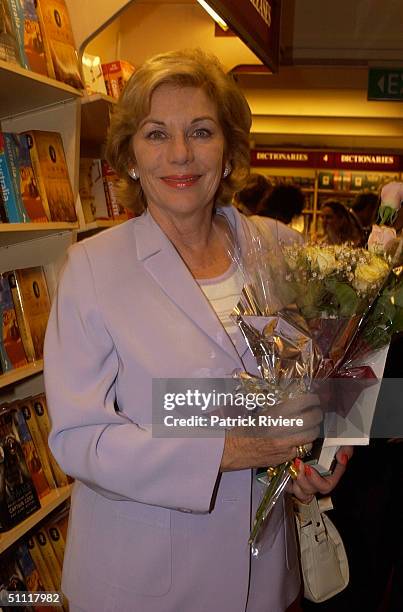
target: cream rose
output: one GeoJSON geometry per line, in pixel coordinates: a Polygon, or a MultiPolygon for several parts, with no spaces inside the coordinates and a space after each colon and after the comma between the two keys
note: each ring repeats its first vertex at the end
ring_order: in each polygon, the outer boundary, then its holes
{"type": "Polygon", "coordinates": [[[327,275],[334,271],[337,267],[337,262],[335,257],[334,252],[327,247],[312,247],[306,247],[306,255],[311,264],[311,268],[315,268],[323,275],[327,275]]]}
{"type": "Polygon", "coordinates": [[[353,285],[356,290],[365,293],[370,287],[379,285],[386,277],[389,271],[389,265],[384,259],[372,253],[369,263],[359,263],[356,267],[354,275],[353,285]]]}

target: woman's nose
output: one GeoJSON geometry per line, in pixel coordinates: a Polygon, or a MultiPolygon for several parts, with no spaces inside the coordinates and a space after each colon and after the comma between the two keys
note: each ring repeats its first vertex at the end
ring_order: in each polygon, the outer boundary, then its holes
{"type": "Polygon", "coordinates": [[[176,135],[170,139],[169,148],[169,161],[173,163],[182,164],[187,163],[193,159],[193,153],[191,145],[189,141],[185,135],[176,135]]]}

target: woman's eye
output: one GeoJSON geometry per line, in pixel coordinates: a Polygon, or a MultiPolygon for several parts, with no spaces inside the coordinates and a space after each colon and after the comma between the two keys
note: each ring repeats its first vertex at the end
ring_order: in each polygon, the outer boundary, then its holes
{"type": "Polygon", "coordinates": [[[211,136],[211,131],[205,128],[198,128],[198,129],[194,131],[193,135],[198,138],[207,138],[211,136]]]}
{"type": "Polygon", "coordinates": [[[159,130],[154,130],[150,132],[149,132],[146,137],[150,140],[162,140],[167,137],[166,136],[165,133],[159,130]]]}

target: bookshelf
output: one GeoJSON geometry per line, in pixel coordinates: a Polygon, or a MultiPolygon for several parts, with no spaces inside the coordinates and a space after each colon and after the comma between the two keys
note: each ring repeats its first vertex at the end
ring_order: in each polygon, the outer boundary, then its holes
{"type": "Polygon", "coordinates": [[[0,389],[2,389],[40,373],[43,371],[43,360],[39,360],[35,362],[30,363],[25,366],[7,372],[0,375],[0,389]]]}
{"type": "Polygon", "coordinates": [[[70,86],[45,76],[31,72],[19,66],[0,60],[0,120],[24,113],[29,113],[35,110],[73,100],[82,97],[81,92],[70,86]]]}
{"type": "Polygon", "coordinates": [[[7,532],[0,533],[0,555],[26,534],[43,519],[67,500],[68,500],[71,494],[72,485],[67,485],[67,486],[53,490],[41,500],[41,508],[22,522],[7,532]]]}

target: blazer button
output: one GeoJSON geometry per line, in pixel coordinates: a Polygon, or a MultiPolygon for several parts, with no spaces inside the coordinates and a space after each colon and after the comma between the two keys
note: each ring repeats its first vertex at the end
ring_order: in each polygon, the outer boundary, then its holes
{"type": "Polygon", "coordinates": [[[177,508],[178,511],[186,513],[192,513],[192,510],[191,510],[187,508],[177,508]]]}

